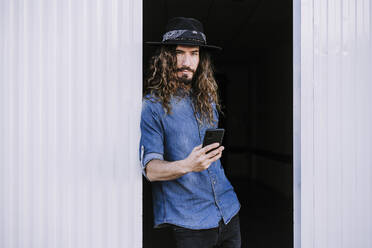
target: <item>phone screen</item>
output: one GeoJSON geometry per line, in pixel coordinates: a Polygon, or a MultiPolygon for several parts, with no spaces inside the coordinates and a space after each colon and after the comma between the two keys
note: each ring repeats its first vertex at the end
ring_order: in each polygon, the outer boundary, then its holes
{"type": "Polygon", "coordinates": [[[201,147],[204,147],[211,144],[215,143],[219,143],[221,146],[224,134],[224,129],[222,128],[218,128],[220,129],[207,129],[205,134],[203,142],[203,146],[201,147]]]}

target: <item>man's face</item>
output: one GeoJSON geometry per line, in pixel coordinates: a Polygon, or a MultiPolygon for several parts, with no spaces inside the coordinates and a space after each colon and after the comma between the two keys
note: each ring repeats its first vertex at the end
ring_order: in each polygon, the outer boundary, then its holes
{"type": "Polygon", "coordinates": [[[182,82],[186,84],[190,84],[191,83],[199,63],[199,47],[197,46],[187,46],[179,45],[176,47],[177,67],[177,76],[180,82],[182,82]]]}

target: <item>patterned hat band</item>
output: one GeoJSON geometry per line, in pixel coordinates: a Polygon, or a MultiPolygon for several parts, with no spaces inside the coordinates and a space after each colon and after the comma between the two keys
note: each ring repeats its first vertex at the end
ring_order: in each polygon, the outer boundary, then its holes
{"type": "Polygon", "coordinates": [[[162,42],[164,42],[172,40],[191,40],[200,42],[204,44],[206,44],[206,37],[204,33],[198,31],[188,30],[173,30],[164,34],[162,42]]]}

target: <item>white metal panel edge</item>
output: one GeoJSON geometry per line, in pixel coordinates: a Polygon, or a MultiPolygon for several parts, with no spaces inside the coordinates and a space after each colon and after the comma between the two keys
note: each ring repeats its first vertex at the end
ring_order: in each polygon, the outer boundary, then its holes
{"type": "Polygon", "coordinates": [[[138,163],[139,126],[142,92],[142,1],[132,0],[69,0],[65,1],[49,0],[24,1],[20,0],[6,0],[0,2],[0,135],[0,248],[24,247],[47,248],[142,247],[142,179],[138,163]]]}
{"type": "MultiPolygon", "coordinates": [[[[300,60],[301,82],[299,86],[296,75],[294,84],[295,102],[300,87],[301,101],[295,103],[294,121],[302,128],[300,136],[295,129],[295,142],[300,138],[301,147],[295,147],[295,156],[299,153],[296,149],[300,149],[300,168],[301,178],[294,179],[301,184],[300,203],[295,198],[295,209],[301,206],[300,222],[300,226],[294,229],[301,232],[301,242],[295,242],[295,247],[359,247],[371,247],[372,239],[370,235],[372,223],[371,211],[372,197],[371,191],[372,171],[371,144],[372,120],[371,59],[372,55],[371,46],[371,2],[367,0],[301,0],[301,3],[295,1],[294,7],[301,5],[301,21],[300,34],[301,58],[294,61],[295,65],[300,60]],[[295,110],[300,106],[301,112],[295,110]]],[[[294,30],[294,40],[298,36],[299,28],[294,30]]],[[[293,21],[300,21],[295,12],[293,21]]],[[[294,56],[298,50],[294,49],[294,56]]]]}

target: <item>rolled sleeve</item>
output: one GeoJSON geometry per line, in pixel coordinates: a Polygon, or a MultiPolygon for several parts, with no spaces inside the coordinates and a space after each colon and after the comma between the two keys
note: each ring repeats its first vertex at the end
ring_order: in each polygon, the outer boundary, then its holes
{"type": "Polygon", "coordinates": [[[145,168],[148,163],[149,162],[154,159],[163,160],[164,160],[163,156],[162,154],[154,153],[151,153],[147,154],[145,157],[144,155],[143,162],[143,168],[145,168]]]}
{"type": "Polygon", "coordinates": [[[164,160],[163,156],[164,152],[164,132],[162,124],[158,114],[154,110],[152,105],[157,103],[151,102],[147,100],[144,100],[142,105],[141,122],[140,126],[141,128],[140,154],[140,159],[142,172],[144,176],[148,179],[146,173],[146,167],[149,162],[154,159],[164,160]]]}

